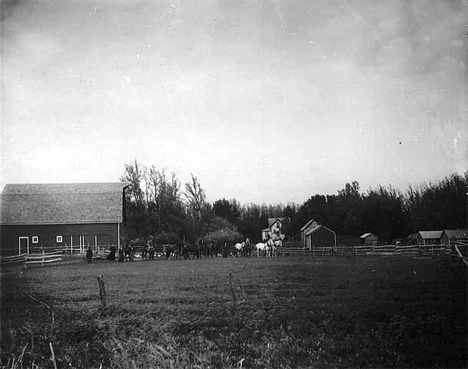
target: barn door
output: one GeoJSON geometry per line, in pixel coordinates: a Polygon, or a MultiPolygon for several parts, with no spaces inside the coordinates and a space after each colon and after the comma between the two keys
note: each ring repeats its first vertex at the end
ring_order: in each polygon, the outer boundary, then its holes
{"type": "Polygon", "coordinates": [[[19,253],[18,253],[19,255],[24,253],[29,254],[29,237],[25,236],[21,237],[19,237],[19,250],[18,248],[19,253]]]}

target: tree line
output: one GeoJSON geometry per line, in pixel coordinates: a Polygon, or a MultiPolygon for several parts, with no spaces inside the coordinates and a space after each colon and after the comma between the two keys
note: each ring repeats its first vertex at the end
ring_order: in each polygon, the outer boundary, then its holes
{"type": "Polygon", "coordinates": [[[311,219],[315,220],[333,230],[339,235],[339,239],[355,238],[366,232],[377,234],[381,242],[390,242],[421,230],[433,230],[467,228],[467,205],[468,171],[462,175],[455,173],[436,183],[425,183],[416,187],[410,186],[406,192],[402,192],[390,186],[379,186],[362,193],[357,180],[346,184],[337,194],[325,195],[315,194],[300,205],[292,202],[285,204],[242,204],[235,199],[220,199],[211,203],[206,200],[206,194],[198,178],[193,174],[188,182],[183,185],[172,171],[170,174],[153,166],[147,168],[136,160],[125,166],[121,180],[131,183],[126,192],[125,216],[126,230],[125,238],[131,239],[153,237],[159,243],[176,243],[184,240],[194,242],[200,238],[208,238],[221,243],[239,242],[247,237],[255,242],[260,241],[262,229],[267,228],[268,218],[284,217],[284,231],[288,240],[299,240],[301,227],[311,219]]]}

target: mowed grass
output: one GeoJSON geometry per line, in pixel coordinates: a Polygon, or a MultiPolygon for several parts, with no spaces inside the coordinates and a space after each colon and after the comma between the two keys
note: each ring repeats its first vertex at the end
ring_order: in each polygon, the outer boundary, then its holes
{"type": "Polygon", "coordinates": [[[167,261],[121,263],[104,261],[91,264],[84,263],[19,271],[4,271],[2,275],[1,304],[2,318],[2,366],[13,367],[13,358],[20,359],[24,367],[52,367],[49,341],[53,347],[58,367],[95,368],[293,368],[306,367],[319,368],[410,367],[432,368],[467,367],[467,270],[459,260],[452,261],[448,258],[421,260],[405,257],[375,257],[265,258],[218,258],[207,260],[167,261]],[[107,296],[107,308],[103,309],[100,302],[97,275],[103,275],[107,296]],[[46,306],[30,298],[14,286],[54,308],[55,322],[52,326],[51,312],[46,306]]]}

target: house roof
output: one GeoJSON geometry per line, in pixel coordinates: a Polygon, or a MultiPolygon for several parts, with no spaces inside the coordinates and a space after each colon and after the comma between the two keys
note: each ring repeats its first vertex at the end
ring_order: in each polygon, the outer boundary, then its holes
{"type": "Polygon", "coordinates": [[[468,238],[468,229],[458,229],[456,230],[444,230],[444,231],[448,238],[456,238],[454,239],[461,238],[468,238]]]}
{"type": "Polygon", "coordinates": [[[282,218],[268,218],[268,228],[271,228],[274,223],[279,220],[281,222],[285,219],[284,217],[282,218]]]}
{"type": "Polygon", "coordinates": [[[122,181],[111,183],[81,183],[59,184],[7,184],[1,193],[0,210],[0,224],[7,225],[60,224],[115,223],[122,221],[123,196],[123,189],[130,184],[122,181]]]}
{"type": "Polygon", "coordinates": [[[307,236],[323,228],[333,233],[336,233],[327,227],[322,225],[318,225],[318,226],[310,230],[305,233],[305,236],[307,236]]]}
{"type": "Polygon", "coordinates": [[[370,236],[370,235],[374,235],[371,233],[366,233],[360,236],[361,239],[364,239],[370,236]]]}
{"type": "Polygon", "coordinates": [[[268,232],[272,230],[270,228],[266,228],[261,230],[263,231],[261,232],[268,232]]]}
{"type": "Polygon", "coordinates": [[[419,234],[423,239],[437,239],[441,238],[443,231],[420,231],[419,234]]]}
{"type": "Polygon", "coordinates": [[[305,230],[313,221],[314,223],[314,219],[309,220],[302,228],[301,226],[300,230],[301,232],[305,230]]]}

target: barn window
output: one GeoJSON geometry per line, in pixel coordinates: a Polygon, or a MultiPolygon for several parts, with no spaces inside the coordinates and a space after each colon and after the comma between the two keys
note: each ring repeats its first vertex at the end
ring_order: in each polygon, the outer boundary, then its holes
{"type": "Polygon", "coordinates": [[[62,243],[63,241],[63,239],[61,235],[60,236],[56,236],[56,243],[62,243]]]}
{"type": "Polygon", "coordinates": [[[33,244],[37,244],[38,242],[38,236],[33,236],[32,238],[32,242],[33,244]]]}

